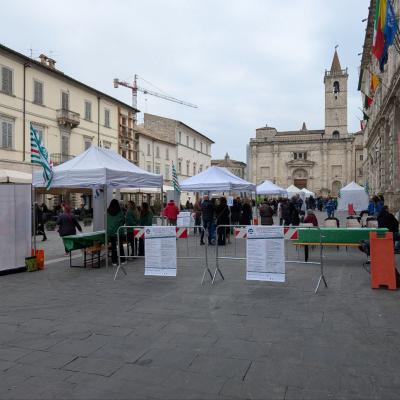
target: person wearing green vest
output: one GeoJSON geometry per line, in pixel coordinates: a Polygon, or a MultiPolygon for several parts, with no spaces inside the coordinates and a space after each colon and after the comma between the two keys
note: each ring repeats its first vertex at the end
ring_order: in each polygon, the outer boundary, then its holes
{"type": "MultiPolygon", "coordinates": [[[[125,218],[120,206],[119,202],[114,198],[110,203],[110,204],[107,210],[107,233],[108,239],[111,243],[111,253],[112,262],[113,266],[116,266],[118,262],[117,245],[117,234],[118,228],[125,224],[125,218]]],[[[121,262],[125,263],[125,257],[123,245],[123,235],[120,231],[120,244],[119,248],[121,257],[121,262]]]]}
{"type": "MultiPolygon", "coordinates": [[[[151,211],[150,212],[149,204],[145,201],[142,205],[140,215],[140,226],[152,226],[153,219],[153,215],[151,211]]],[[[144,256],[145,254],[144,249],[145,251],[144,244],[144,239],[139,239],[139,256],[144,256]]]]}
{"type": "MultiPolygon", "coordinates": [[[[129,201],[127,210],[126,215],[126,225],[129,226],[140,226],[139,223],[139,213],[135,203],[133,201],[129,201]]],[[[133,228],[127,228],[127,240],[131,248],[131,255],[136,255],[137,253],[137,239],[134,238],[133,228]]]]}

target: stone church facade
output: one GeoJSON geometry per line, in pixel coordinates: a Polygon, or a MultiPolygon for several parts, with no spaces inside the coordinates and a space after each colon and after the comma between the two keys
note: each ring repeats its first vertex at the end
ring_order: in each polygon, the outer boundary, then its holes
{"type": "Polygon", "coordinates": [[[337,195],[340,188],[352,181],[363,183],[363,137],[361,132],[349,135],[347,124],[347,86],[348,76],[347,69],[342,69],[336,49],[331,68],[325,71],[324,81],[325,91],[325,128],[318,130],[308,130],[305,123],[299,131],[279,131],[275,128],[266,126],[256,129],[256,137],[251,139],[248,150],[248,176],[250,180],[258,184],[267,179],[283,187],[287,187],[293,184],[300,188],[306,188],[321,196],[337,195]]]}

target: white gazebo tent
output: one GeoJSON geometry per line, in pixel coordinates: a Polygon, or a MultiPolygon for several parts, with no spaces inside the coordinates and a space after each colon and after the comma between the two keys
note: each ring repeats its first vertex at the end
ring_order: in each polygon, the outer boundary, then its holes
{"type": "Polygon", "coordinates": [[[369,198],[368,194],[366,193],[365,188],[361,186],[354,182],[351,182],[340,190],[340,197],[338,203],[338,211],[348,211],[348,204],[353,204],[354,211],[360,211],[364,210],[368,208],[369,198]]]}
{"type": "Polygon", "coordinates": [[[315,193],[305,188],[304,188],[300,190],[302,191],[300,192],[304,193],[305,197],[308,198],[312,196],[314,197],[315,195],[315,193]]]}
{"type": "Polygon", "coordinates": [[[293,185],[291,185],[286,189],[287,193],[289,199],[294,196],[298,194],[303,197],[304,197],[304,195],[302,191],[300,189],[293,185]]]}
{"type": "Polygon", "coordinates": [[[4,169],[0,171],[0,222],[0,271],[12,270],[20,268],[25,266],[25,258],[30,256],[31,248],[31,223],[32,219],[31,206],[31,187],[32,177],[30,173],[26,173],[4,169]]]}
{"type": "MultiPolygon", "coordinates": [[[[124,188],[159,188],[162,193],[163,183],[163,176],[161,175],[150,173],[138,167],[112,150],[92,146],[87,150],[76,157],[54,168],[54,174],[51,188],[84,188],[103,189],[105,197],[104,208],[105,243],[107,243],[107,215],[106,211],[107,205],[107,188],[119,189],[124,188]]],[[[41,172],[33,172],[33,187],[44,187],[45,183],[41,172]]],[[[106,257],[106,265],[108,265],[108,257],[106,257]]]]}
{"type": "Polygon", "coordinates": [[[283,188],[280,187],[272,182],[268,180],[265,180],[264,182],[257,186],[256,190],[257,194],[270,195],[276,195],[287,196],[287,190],[283,188]]]}
{"type": "Polygon", "coordinates": [[[180,185],[181,191],[196,192],[207,192],[211,191],[218,192],[244,191],[253,192],[256,190],[256,185],[253,184],[235,175],[227,169],[222,167],[212,166],[202,172],[183,181],[180,185]]]}

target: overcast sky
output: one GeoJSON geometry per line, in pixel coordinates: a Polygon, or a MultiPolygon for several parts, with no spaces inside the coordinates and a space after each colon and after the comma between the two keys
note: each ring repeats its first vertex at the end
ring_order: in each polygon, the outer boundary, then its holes
{"type": "MultiPolygon", "coordinates": [[[[36,57],[42,52],[55,57],[59,70],[81,81],[131,104],[131,92],[124,88],[113,89],[113,77],[131,81],[135,72],[172,96],[199,105],[197,110],[139,93],[138,108],[143,111],[180,120],[214,140],[212,156],[220,159],[227,152],[235,159],[246,161],[246,145],[255,134],[255,129],[267,124],[281,130],[298,130],[304,120],[310,130],[324,128],[324,70],[330,67],[335,45],[339,45],[338,51],[342,68],[349,67],[348,102],[348,120],[350,133],[358,130],[361,100],[357,91],[358,69],[364,36],[365,22],[360,21],[367,17],[369,0],[302,1],[246,0],[72,0],[67,1],[41,0],[29,1],[15,0],[7,4],[7,15],[0,24],[0,39],[3,44],[28,55],[30,47],[36,57]]],[[[158,90],[141,80],[141,85],[149,89],[158,90]]]]}

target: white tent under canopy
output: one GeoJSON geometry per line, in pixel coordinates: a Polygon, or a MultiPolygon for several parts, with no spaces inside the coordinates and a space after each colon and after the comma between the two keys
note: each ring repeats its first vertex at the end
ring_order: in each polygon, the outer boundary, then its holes
{"type": "Polygon", "coordinates": [[[204,171],[183,181],[180,185],[181,191],[196,192],[205,192],[212,191],[216,192],[245,191],[251,192],[256,190],[256,185],[253,184],[235,175],[227,169],[222,167],[212,166],[204,171]]]}
{"type": "Polygon", "coordinates": [[[352,204],[355,211],[360,211],[368,209],[369,197],[367,193],[366,194],[365,188],[361,186],[354,182],[351,182],[340,190],[340,197],[338,203],[338,210],[343,211],[348,211],[348,205],[352,204]]]}
{"type": "Polygon", "coordinates": [[[257,186],[256,190],[257,194],[270,195],[276,195],[287,196],[287,192],[286,189],[280,187],[272,182],[268,180],[265,180],[264,182],[257,186]]]}

